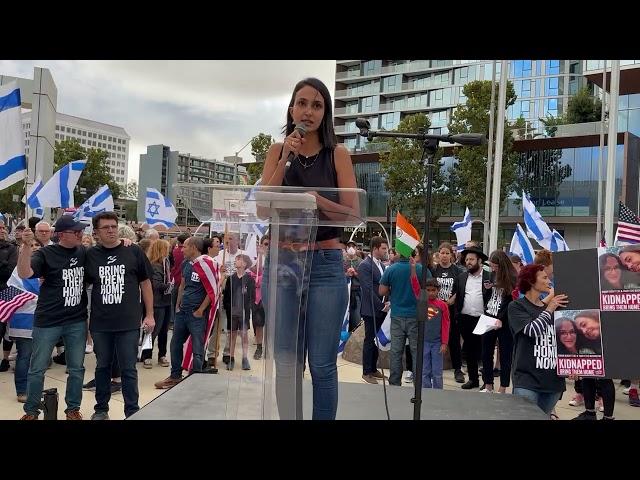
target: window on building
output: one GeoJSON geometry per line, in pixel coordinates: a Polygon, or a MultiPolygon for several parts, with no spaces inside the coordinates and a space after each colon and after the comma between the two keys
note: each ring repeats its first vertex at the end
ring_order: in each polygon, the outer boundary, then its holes
{"type": "Polygon", "coordinates": [[[559,78],[557,77],[551,77],[547,79],[545,95],[547,96],[551,96],[558,95],[559,89],[559,78]]]}
{"type": "Polygon", "coordinates": [[[560,60],[547,60],[546,63],[546,73],[547,75],[554,74],[559,74],[560,72],[560,60]]]}

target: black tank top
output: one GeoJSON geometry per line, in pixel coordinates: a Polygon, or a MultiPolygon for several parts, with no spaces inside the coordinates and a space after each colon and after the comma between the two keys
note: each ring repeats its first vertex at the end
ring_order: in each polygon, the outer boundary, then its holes
{"type": "MultiPolygon", "coordinates": [[[[297,158],[293,160],[283,179],[282,185],[286,186],[328,188],[338,188],[337,174],[335,166],[334,151],[335,150],[323,147],[314,160],[315,155],[308,157],[301,155],[297,158]]],[[[317,228],[316,241],[321,241],[341,237],[341,229],[336,227],[327,227],[321,226],[317,228]]],[[[339,203],[338,193],[323,193],[322,196],[334,202],[339,203]]],[[[321,211],[319,215],[320,220],[328,218],[321,211]]]]}

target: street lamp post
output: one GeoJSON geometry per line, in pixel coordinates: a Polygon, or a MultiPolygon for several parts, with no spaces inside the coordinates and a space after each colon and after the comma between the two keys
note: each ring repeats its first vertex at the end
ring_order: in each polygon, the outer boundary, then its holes
{"type": "Polygon", "coordinates": [[[236,185],[238,184],[238,173],[239,153],[241,152],[249,145],[250,145],[253,139],[252,137],[239,151],[235,152],[235,158],[234,163],[235,167],[234,172],[234,177],[233,184],[236,185]]]}

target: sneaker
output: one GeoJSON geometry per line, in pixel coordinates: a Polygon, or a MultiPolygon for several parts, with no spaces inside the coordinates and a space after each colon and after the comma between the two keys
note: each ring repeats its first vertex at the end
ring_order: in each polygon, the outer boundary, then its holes
{"type": "Polygon", "coordinates": [[[91,344],[86,344],[85,349],[85,354],[91,354],[93,351],[93,345],[91,344]]]}
{"type": "Polygon", "coordinates": [[[226,354],[223,354],[222,360],[224,364],[228,365],[230,360],[230,355],[226,354]]]}
{"type": "Polygon", "coordinates": [[[597,401],[597,405],[598,411],[603,412],[604,412],[604,408],[602,399],[600,398],[598,398],[597,401]]]}
{"type": "Polygon", "coordinates": [[[262,356],[263,351],[262,344],[258,344],[256,348],[256,350],[253,357],[256,360],[260,360],[262,356]]]}
{"type": "Polygon", "coordinates": [[[480,390],[481,393],[494,393],[494,390],[492,389],[488,389],[486,386],[481,389],[480,390]]]}
{"type": "Polygon", "coordinates": [[[465,383],[465,377],[462,371],[463,370],[457,369],[459,370],[455,370],[454,375],[455,381],[458,383],[465,383]]]}
{"type": "Polygon", "coordinates": [[[149,359],[145,359],[143,363],[143,368],[148,369],[152,369],[152,361],[149,357],[149,359]]]}
{"type": "Polygon", "coordinates": [[[88,391],[95,391],[96,387],[96,384],[95,379],[93,379],[82,386],[83,390],[88,391]]]}
{"type": "Polygon", "coordinates": [[[584,399],[582,394],[577,394],[567,403],[571,406],[575,407],[584,405],[584,399]]]}
{"type": "Polygon", "coordinates": [[[154,384],[155,388],[160,389],[166,389],[171,388],[181,382],[182,378],[177,378],[167,377],[167,378],[154,384]]]}
{"type": "Polygon", "coordinates": [[[158,360],[158,364],[163,367],[168,367],[170,366],[170,362],[168,361],[166,357],[160,357],[158,360]]]}
{"type": "Polygon", "coordinates": [[[584,411],[576,417],[571,420],[597,420],[596,412],[584,411]]]}
{"type": "Polygon", "coordinates": [[[461,388],[467,390],[477,388],[479,388],[479,383],[478,381],[474,382],[471,380],[469,380],[469,381],[462,385],[461,388]]]}
{"type": "Polygon", "coordinates": [[[251,370],[250,364],[247,357],[243,357],[242,360],[242,370],[251,370]]]}
{"type": "Polygon", "coordinates": [[[362,378],[365,382],[366,382],[370,384],[376,384],[377,386],[378,382],[377,379],[372,375],[371,374],[365,375],[363,373],[362,378]]]}
{"type": "Polygon", "coordinates": [[[5,372],[9,370],[10,366],[10,364],[8,360],[6,359],[2,359],[2,360],[0,363],[0,372],[5,372]]]}
{"type": "Polygon", "coordinates": [[[97,412],[97,411],[93,413],[90,419],[93,421],[94,420],[110,420],[108,413],[109,412],[97,412]]]}
{"type": "Polygon", "coordinates": [[[21,422],[23,420],[38,420],[38,415],[26,414],[20,418],[21,422]]]}
{"type": "Polygon", "coordinates": [[[27,399],[27,394],[18,394],[17,397],[17,401],[21,403],[26,403],[27,399]]]}
{"type": "Polygon", "coordinates": [[[408,370],[405,374],[405,378],[404,378],[406,382],[413,382],[414,378],[413,372],[409,371],[408,370]]]}
{"type": "Polygon", "coordinates": [[[53,357],[53,362],[60,365],[66,365],[66,361],[65,352],[63,352],[53,357]]]}
{"type": "Polygon", "coordinates": [[[635,388],[631,388],[629,392],[629,405],[635,407],[640,407],[640,399],[638,395],[638,390],[635,388]]]}
{"type": "Polygon", "coordinates": [[[78,410],[73,410],[66,413],[66,419],[69,420],[83,420],[83,418],[81,414],[78,410]]]}
{"type": "Polygon", "coordinates": [[[122,386],[121,382],[117,382],[111,381],[110,388],[111,386],[111,394],[115,394],[121,392],[122,388],[122,386]]]}
{"type": "Polygon", "coordinates": [[[227,370],[229,370],[230,371],[234,369],[235,363],[235,359],[232,357],[231,356],[227,364],[227,370]]]}

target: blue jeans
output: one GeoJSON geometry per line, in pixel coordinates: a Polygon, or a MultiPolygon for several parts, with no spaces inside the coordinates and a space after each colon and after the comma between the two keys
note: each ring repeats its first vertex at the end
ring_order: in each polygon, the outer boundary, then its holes
{"type": "Polygon", "coordinates": [[[409,339],[409,345],[412,358],[412,371],[415,372],[415,364],[417,357],[417,321],[415,317],[400,317],[391,315],[391,322],[390,330],[391,338],[391,350],[389,384],[398,386],[401,385],[402,374],[403,370],[402,363],[402,359],[407,338],[409,339]]]}
{"type": "Polygon", "coordinates": [[[33,348],[32,347],[33,342],[31,338],[27,338],[15,337],[14,339],[17,350],[17,355],[15,365],[14,380],[17,395],[26,394],[27,392],[27,380],[30,361],[33,348]]]}
{"type": "Polygon", "coordinates": [[[514,387],[512,394],[523,397],[534,403],[547,414],[550,414],[563,393],[561,392],[540,392],[528,389],[518,387],[514,387]]]}
{"type": "Polygon", "coordinates": [[[440,341],[432,342],[424,341],[423,366],[423,373],[422,377],[423,381],[423,388],[443,389],[443,354],[439,352],[442,344],[440,341]]]}
{"type": "MultiPolygon", "coordinates": [[[[342,251],[337,249],[301,252],[281,251],[278,272],[274,358],[276,366],[276,396],[280,419],[302,419],[302,380],[306,349],[313,385],[313,420],[331,420],[336,418],[338,399],[337,353],[340,336],[340,330],[348,304],[347,287],[342,262],[342,251]]],[[[269,307],[269,284],[268,273],[269,265],[267,260],[263,282],[263,301],[267,316],[269,307]]]]}
{"type": "Polygon", "coordinates": [[[193,310],[189,311],[182,310],[176,313],[174,323],[172,340],[170,345],[171,361],[171,377],[177,379],[182,378],[183,347],[190,334],[192,338],[193,366],[192,371],[197,372],[202,371],[204,356],[204,339],[206,331],[206,314],[199,318],[193,316],[193,310]]]}
{"type": "Polygon", "coordinates": [[[136,364],[138,351],[139,329],[125,331],[113,332],[91,332],[94,343],[94,352],[96,356],[96,369],[95,374],[96,390],[95,394],[96,404],[94,408],[95,412],[108,412],[111,393],[112,365],[115,353],[120,368],[122,383],[122,393],[125,405],[124,409],[125,417],[128,417],[139,410],[138,401],[139,396],[138,385],[138,378],[136,364]]]}
{"type": "Polygon", "coordinates": [[[65,355],[68,373],[65,400],[67,407],[65,413],[80,409],[82,397],[82,387],[84,379],[84,362],[87,333],[87,321],[83,321],[61,326],[49,327],[34,327],[32,335],[32,351],[30,364],[28,372],[27,400],[24,406],[25,414],[39,415],[44,381],[44,375],[49,365],[54,346],[62,336],[65,347],[65,355]]]}

